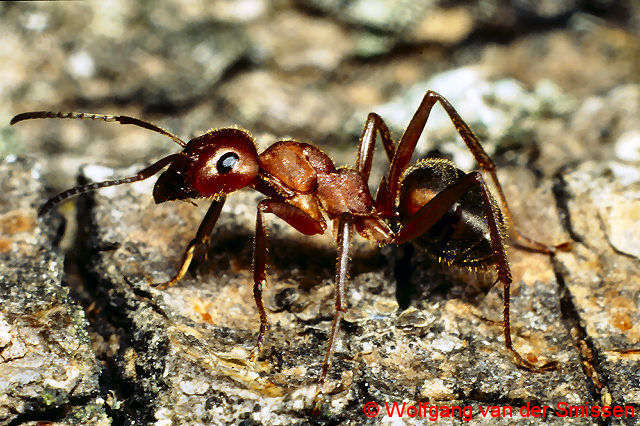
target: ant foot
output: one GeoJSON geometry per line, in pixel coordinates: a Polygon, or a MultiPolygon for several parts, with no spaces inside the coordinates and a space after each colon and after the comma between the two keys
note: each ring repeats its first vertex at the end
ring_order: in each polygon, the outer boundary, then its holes
{"type": "Polygon", "coordinates": [[[556,361],[551,361],[547,363],[546,363],[539,367],[538,367],[533,364],[528,362],[522,366],[528,370],[536,373],[540,373],[550,371],[557,370],[558,368],[558,362],[556,361]]]}
{"type": "Polygon", "coordinates": [[[564,252],[572,250],[574,243],[573,241],[566,241],[560,244],[554,245],[549,245],[531,239],[521,234],[517,234],[514,238],[513,242],[515,247],[528,251],[540,253],[553,255],[560,251],[564,252]]]}
{"type": "Polygon", "coordinates": [[[565,252],[571,251],[572,250],[574,246],[574,242],[572,241],[568,241],[554,246],[554,253],[558,251],[565,252]]]}
{"type": "Polygon", "coordinates": [[[252,362],[255,362],[262,351],[262,344],[256,344],[256,345],[251,351],[249,356],[249,360],[252,362]]]}
{"type": "Polygon", "coordinates": [[[172,280],[165,282],[153,282],[152,280],[148,279],[147,280],[148,282],[151,287],[155,287],[159,290],[165,290],[169,287],[175,284],[176,283],[172,280]]]}
{"type": "Polygon", "coordinates": [[[539,367],[523,358],[518,352],[511,348],[510,351],[516,359],[517,363],[523,368],[532,372],[539,373],[556,370],[558,369],[558,361],[551,361],[546,363],[539,367]]]}
{"type": "Polygon", "coordinates": [[[314,417],[318,417],[321,411],[321,407],[324,401],[324,383],[319,383],[316,392],[312,401],[312,406],[311,413],[314,417]]]}
{"type": "Polygon", "coordinates": [[[552,246],[548,247],[548,249],[543,253],[554,255],[558,252],[568,252],[572,250],[574,245],[574,241],[568,241],[552,246]]]}
{"type": "Polygon", "coordinates": [[[250,357],[249,357],[252,362],[255,361],[261,352],[263,347],[263,342],[265,334],[269,330],[270,326],[268,322],[267,323],[261,324],[261,326],[257,340],[254,348],[251,352],[250,357]]]}
{"type": "Polygon", "coordinates": [[[145,274],[144,277],[144,278],[146,282],[150,287],[154,287],[160,289],[160,290],[164,290],[165,288],[162,286],[167,283],[159,283],[154,281],[150,276],[145,274]]]}
{"type": "Polygon", "coordinates": [[[177,276],[168,281],[162,282],[154,282],[151,278],[147,276],[146,279],[149,285],[158,289],[159,290],[165,290],[170,287],[176,284],[182,277],[183,276],[177,276]]]}

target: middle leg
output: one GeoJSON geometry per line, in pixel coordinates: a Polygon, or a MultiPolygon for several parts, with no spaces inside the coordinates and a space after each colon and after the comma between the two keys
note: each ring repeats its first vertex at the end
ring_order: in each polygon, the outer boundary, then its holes
{"type": "MultiPolygon", "coordinates": [[[[395,146],[387,126],[383,119],[378,114],[371,112],[368,116],[363,129],[359,144],[358,156],[356,162],[356,168],[368,184],[371,170],[376,139],[377,134],[379,133],[388,161],[392,164],[395,153],[395,146]]],[[[378,186],[379,190],[376,196],[375,206],[388,205],[392,202],[386,196],[387,181],[384,174],[378,186]]]]}
{"type": "Polygon", "coordinates": [[[330,367],[335,347],[335,340],[343,313],[346,312],[345,293],[345,285],[348,278],[349,260],[349,251],[351,243],[353,226],[346,216],[340,216],[336,221],[337,237],[336,235],[337,255],[336,268],[334,284],[335,288],[335,311],[330,334],[329,340],[322,367],[322,372],[320,380],[320,386],[323,386],[330,367]]]}
{"type": "Polygon", "coordinates": [[[358,155],[356,162],[356,168],[362,174],[366,181],[368,181],[371,169],[377,133],[380,134],[387,158],[391,163],[395,150],[394,143],[390,135],[389,129],[383,119],[377,113],[369,113],[363,129],[360,139],[358,155]]]}

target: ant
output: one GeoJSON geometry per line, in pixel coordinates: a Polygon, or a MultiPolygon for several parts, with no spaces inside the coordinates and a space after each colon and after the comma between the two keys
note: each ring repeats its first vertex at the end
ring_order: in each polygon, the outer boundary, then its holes
{"type": "Polygon", "coordinates": [[[258,155],[252,135],[235,127],[213,130],[186,143],[166,130],[144,121],[127,116],[39,111],[17,114],[11,121],[11,125],[27,119],[49,118],[101,120],[139,126],[168,136],[184,149],[179,153],[168,155],[130,177],[76,186],[49,199],[38,209],[38,216],[43,216],[56,204],[72,196],[100,188],[144,180],[162,171],[153,189],[154,203],[210,197],[212,202],[193,239],[187,246],[175,276],[167,282],[155,284],[162,290],[177,283],[186,273],[198,247],[208,243],[228,194],[247,186],[268,197],[258,202],[253,257],[253,293],[260,320],[255,353],[260,352],[269,324],[261,295],[265,285],[266,239],[263,215],[273,213],[304,235],[325,234],[328,219],[336,229],[337,262],[335,280],[335,310],[320,379],[321,388],[330,367],[338,328],[345,309],[345,289],[349,265],[349,252],[354,228],[362,237],[380,244],[400,244],[414,239],[434,258],[452,267],[479,268],[496,267],[497,279],[504,287],[503,331],[506,348],[519,366],[536,373],[556,369],[556,360],[537,367],[521,356],[512,345],[510,323],[510,288],[512,278],[504,244],[509,235],[516,245],[529,250],[549,254],[570,248],[569,243],[549,246],[527,238],[512,227],[512,217],[504,194],[496,174],[496,165],[486,153],[472,131],[448,101],[437,92],[427,91],[397,146],[392,139],[387,126],[379,115],[370,112],[364,126],[354,167],[336,168],[330,158],[316,146],[291,140],[278,141],[258,155]],[[500,206],[490,193],[480,171],[465,173],[447,159],[424,159],[409,168],[409,164],[432,107],[439,102],[482,170],[488,173],[497,190],[500,206]],[[383,176],[374,200],[368,186],[374,151],[378,133],[390,165],[387,175],[383,176]]]}

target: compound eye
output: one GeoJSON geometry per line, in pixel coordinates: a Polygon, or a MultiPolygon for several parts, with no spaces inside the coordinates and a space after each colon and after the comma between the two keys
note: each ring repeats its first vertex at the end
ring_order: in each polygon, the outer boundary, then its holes
{"type": "Polygon", "coordinates": [[[220,174],[224,174],[229,173],[238,162],[239,157],[236,153],[232,152],[228,152],[221,156],[218,161],[216,165],[217,170],[220,174]]]}

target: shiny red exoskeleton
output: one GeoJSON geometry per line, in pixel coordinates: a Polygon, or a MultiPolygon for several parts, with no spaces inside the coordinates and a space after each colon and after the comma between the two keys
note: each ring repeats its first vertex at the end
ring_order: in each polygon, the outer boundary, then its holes
{"type": "Polygon", "coordinates": [[[335,284],[335,313],[321,376],[322,384],[330,366],[337,330],[346,307],[344,295],[349,259],[349,249],[354,228],[363,238],[382,244],[399,244],[413,239],[435,258],[453,266],[470,267],[495,267],[498,281],[504,285],[503,329],[506,347],[519,365],[533,371],[543,371],[555,368],[555,361],[537,367],[524,358],[512,347],[509,314],[511,274],[505,251],[505,240],[509,236],[519,245],[535,251],[552,253],[557,249],[567,249],[569,245],[548,246],[529,239],[510,227],[511,213],[496,174],[496,167],[471,130],[447,100],[433,91],[428,91],[398,144],[394,144],[384,120],[375,113],[369,114],[361,136],[356,164],[349,168],[336,168],[331,159],[316,146],[289,140],[276,142],[259,155],[250,133],[233,128],[215,130],[193,139],[186,143],[176,136],[154,125],[131,117],[80,113],[30,112],[17,115],[11,121],[11,125],[26,119],[47,118],[97,119],[135,125],[167,135],[184,148],[181,152],[165,157],[131,177],[79,186],[63,192],[44,203],[38,213],[42,215],[59,202],[71,196],[94,189],[146,179],[166,168],[155,185],[153,195],[155,203],[208,197],[213,200],[193,240],[187,245],[181,265],[173,279],[159,286],[165,288],[176,283],[185,275],[197,247],[207,243],[219,216],[227,195],[241,188],[249,187],[267,196],[257,205],[256,228],[253,265],[254,271],[253,292],[260,319],[257,347],[259,351],[268,326],[267,314],[262,299],[262,289],[266,282],[265,268],[266,238],[263,215],[271,212],[305,235],[324,234],[327,229],[327,220],[331,220],[336,231],[337,265],[335,284]],[[436,102],[441,104],[482,170],[488,174],[495,185],[500,203],[492,197],[480,172],[465,173],[445,159],[427,159],[408,167],[419,137],[436,102]],[[378,133],[390,164],[388,171],[379,184],[375,199],[370,192],[368,183],[376,140],[378,133]]]}

